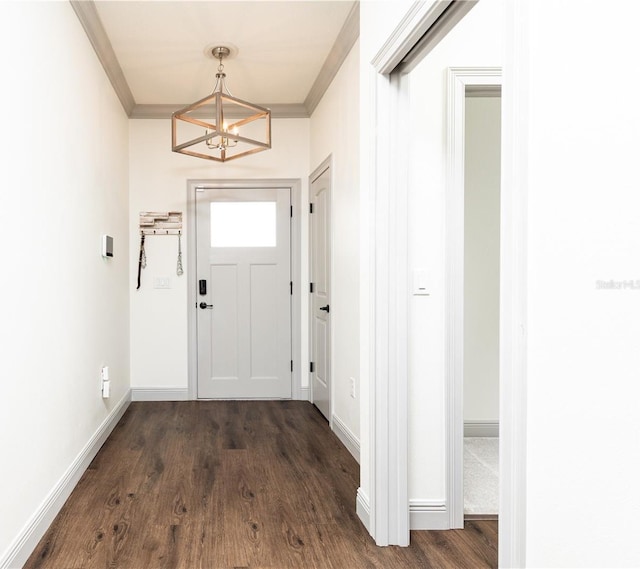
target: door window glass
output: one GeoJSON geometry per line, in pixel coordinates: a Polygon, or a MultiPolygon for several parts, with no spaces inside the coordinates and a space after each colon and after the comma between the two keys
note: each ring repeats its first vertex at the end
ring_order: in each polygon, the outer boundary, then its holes
{"type": "Polygon", "coordinates": [[[211,247],[276,247],[276,202],[260,201],[262,202],[212,202],[210,212],[211,236],[211,247]]]}

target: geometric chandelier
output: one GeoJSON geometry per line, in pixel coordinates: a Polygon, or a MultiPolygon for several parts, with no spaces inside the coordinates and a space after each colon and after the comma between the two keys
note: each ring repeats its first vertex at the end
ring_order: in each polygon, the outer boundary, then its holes
{"type": "Polygon", "coordinates": [[[231,53],[228,47],[220,46],[212,49],[211,54],[219,60],[214,89],[210,95],[174,112],[172,116],[172,151],[205,159],[222,162],[259,152],[271,148],[271,110],[232,96],[225,83],[226,76],[222,60],[231,53]]]}

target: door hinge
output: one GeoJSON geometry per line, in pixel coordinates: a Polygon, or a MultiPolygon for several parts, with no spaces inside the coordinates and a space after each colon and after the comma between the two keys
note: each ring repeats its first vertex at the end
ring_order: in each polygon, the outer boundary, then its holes
{"type": "Polygon", "coordinates": [[[310,206],[309,213],[312,214],[313,214],[313,203],[310,203],[309,206],[310,206]]]}
{"type": "Polygon", "coordinates": [[[290,295],[293,295],[293,283],[294,282],[290,281],[290,295]]]}
{"type": "Polygon", "coordinates": [[[290,216],[292,219],[293,215],[293,205],[291,205],[290,208],[290,216]]]}
{"type": "Polygon", "coordinates": [[[314,283],[312,282],[310,282],[310,287],[309,292],[312,293],[314,292],[314,283]]]}
{"type": "Polygon", "coordinates": [[[310,373],[314,373],[314,367],[315,369],[314,363],[315,362],[310,362],[310,373]]]}
{"type": "Polygon", "coordinates": [[[290,367],[292,373],[293,371],[293,360],[291,360],[290,367]]]}

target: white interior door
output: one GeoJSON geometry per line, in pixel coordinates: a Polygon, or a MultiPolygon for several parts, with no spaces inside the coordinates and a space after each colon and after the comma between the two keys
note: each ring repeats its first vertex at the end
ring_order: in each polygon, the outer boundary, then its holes
{"type": "Polygon", "coordinates": [[[198,398],[291,398],[291,316],[290,261],[290,189],[207,189],[196,191],[197,221],[197,259],[198,291],[196,304],[198,344],[198,398]]]}
{"type": "Polygon", "coordinates": [[[311,201],[310,212],[310,234],[311,304],[310,330],[311,348],[311,369],[312,401],[329,421],[331,416],[331,311],[330,276],[331,260],[330,237],[330,202],[331,180],[330,168],[326,168],[316,177],[312,179],[310,191],[311,201]]]}

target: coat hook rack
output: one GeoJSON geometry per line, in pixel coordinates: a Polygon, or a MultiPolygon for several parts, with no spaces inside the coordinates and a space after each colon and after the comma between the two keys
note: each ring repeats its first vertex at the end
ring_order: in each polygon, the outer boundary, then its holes
{"type": "Polygon", "coordinates": [[[142,235],[180,235],[182,228],[182,212],[168,211],[170,212],[140,212],[139,221],[139,227],[142,235]]]}
{"type": "Polygon", "coordinates": [[[137,289],[140,289],[142,271],[147,265],[147,258],[145,248],[145,237],[148,235],[178,235],[178,253],[176,269],[176,273],[179,277],[184,274],[182,259],[181,237],[182,225],[182,212],[168,211],[170,212],[140,212],[139,221],[139,227],[141,236],[139,257],[137,275],[137,289]]]}

